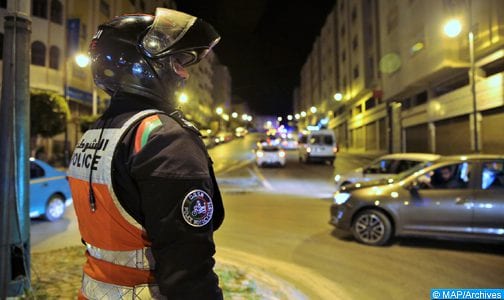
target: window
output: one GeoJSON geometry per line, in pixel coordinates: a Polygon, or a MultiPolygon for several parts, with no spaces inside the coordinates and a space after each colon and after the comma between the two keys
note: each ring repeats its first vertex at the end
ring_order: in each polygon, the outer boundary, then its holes
{"type": "Polygon", "coordinates": [[[346,51],[343,51],[341,55],[342,62],[345,62],[346,60],[346,51]]]}
{"type": "Polygon", "coordinates": [[[418,185],[421,189],[462,189],[467,188],[470,179],[471,169],[472,166],[469,163],[466,162],[458,164],[447,165],[440,167],[421,176],[417,179],[418,185]]]}
{"type": "Polygon", "coordinates": [[[370,99],[366,100],[365,105],[365,110],[368,110],[374,108],[376,104],[375,98],[368,98],[370,99]]]}
{"type": "Polygon", "coordinates": [[[428,94],[427,96],[427,91],[425,91],[420,93],[416,96],[416,100],[415,105],[419,105],[424,104],[427,102],[428,94]]]}
{"type": "Polygon", "coordinates": [[[400,160],[395,171],[396,174],[406,171],[421,163],[420,161],[406,160],[400,160]]]}
{"type": "Polygon", "coordinates": [[[358,115],[358,114],[362,113],[362,105],[360,104],[358,105],[354,108],[354,115],[358,115]]]}
{"type": "Polygon", "coordinates": [[[133,7],[134,5],[135,7],[135,0],[129,0],[129,1],[133,7]]]}
{"type": "Polygon", "coordinates": [[[140,9],[143,11],[145,11],[145,1],[144,0],[140,0],[140,9]]]}
{"type": "Polygon", "coordinates": [[[342,25],[341,30],[341,37],[344,37],[346,33],[346,29],[345,25],[342,25]]]}
{"type": "Polygon", "coordinates": [[[108,18],[110,15],[110,5],[104,0],[100,0],[100,12],[108,18]]]}
{"type": "Polygon", "coordinates": [[[63,16],[62,14],[63,10],[61,2],[58,0],[52,0],[51,3],[51,11],[50,20],[55,23],[60,24],[62,24],[63,16]]]}
{"type": "Polygon", "coordinates": [[[504,189],[504,161],[495,161],[491,162],[483,163],[481,183],[482,181],[482,189],[486,189],[490,190],[497,189],[504,189]]]}
{"type": "Polygon", "coordinates": [[[50,48],[49,55],[49,67],[53,69],[58,70],[59,68],[59,62],[60,52],[59,48],[55,46],[51,46],[50,48]]]}
{"type": "Polygon", "coordinates": [[[39,41],[36,41],[32,43],[31,50],[32,54],[31,55],[31,62],[33,65],[44,66],[45,66],[46,47],[43,43],[39,41]]]}
{"type": "Polygon", "coordinates": [[[504,58],[499,58],[501,59],[498,59],[481,67],[484,70],[486,78],[487,77],[504,71],[504,58]]]}
{"type": "Polygon", "coordinates": [[[0,0],[0,8],[7,8],[7,0],[0,0]]]}
{"type": "Polygon", "coordinates": [[[42,18],[47,19],[47,0],[32,0],[32,15],[38,17],[42,18]]]}
{"type": "Polygon", "coordinates": [[[31,179],[39,178],[45,176],[45,171],[39,166],[35,163],[34,162],[30,162],[30,179],[31,179]]]}
{"type": "Polygon", "coordinates": [[[398,161],[394,160],[384,159],[374,163],[367,167],[364,171],[364,173],[369,174],[389,174],[393,173],[393,167],[396,163],[398,161]]]}
{"type": "Polygon", "coordinates": [[[313,135],[310,140],[310,144],[327,145],[332,145],[333,141],[332,136],[330,135],[313,135]]]}
{"type": "Polygon", "coordinates": [[[354,67],[353,72],[353,78],[355,79],[359,77],[359,69],[358,65],[354,67]]]}
{"type": "Polygon", "coordinates": [[[356,23],[355,22],[357,18],[357,11],[355,5],[352,9],[352,12],[351,17],[352,23],[356,23]]]}

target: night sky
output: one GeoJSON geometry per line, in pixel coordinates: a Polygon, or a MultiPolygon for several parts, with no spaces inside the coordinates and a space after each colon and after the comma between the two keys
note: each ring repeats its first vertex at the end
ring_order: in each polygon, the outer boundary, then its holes
{"type": "Polygon", "coordinates": [[[292,94],[294,87],[299,85],[300,70],[312,48],[313,43],[325,21],[327,15],[335,4],[335,0],[323,0],[307,1],[293,0],[289,1],[279,0],[215,0],[211,1],[191,0],[177,0],[177,6],[178,10],[203,18],[214,26],[222,38],[220,42],[214,49],[222,63],[230,68],[232,80],[233,103],[245,101],[255,114],[265,114],[284,115],[292,112],[292,94]]]}

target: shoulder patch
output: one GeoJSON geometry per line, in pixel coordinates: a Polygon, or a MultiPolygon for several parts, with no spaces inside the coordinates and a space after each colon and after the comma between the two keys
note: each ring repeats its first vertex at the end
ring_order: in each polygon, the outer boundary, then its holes
{"type": "Polygon", "coordinates": [[[153,130],[157,128],[162,125],[162,123],[158,115],[153,115],[143,119],[138,128],[136,133],[135,138],[134,152],[137,153],[140,151],[147,142],[149,137],[153,130]]]}
{"type": "Polygon", "coordinates": [[[194,227],[200,227],[204,226],[210,222],[212,218],[214,209],[211,197],[205,192],[202,190],[196,189],[189,192],[185,197],[182,203],[182,215],[185,221],[190,225],[194,227]]]}

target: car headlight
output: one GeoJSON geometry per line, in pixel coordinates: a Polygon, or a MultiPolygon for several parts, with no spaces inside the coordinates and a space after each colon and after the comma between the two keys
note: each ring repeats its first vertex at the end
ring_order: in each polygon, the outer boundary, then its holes
{"type": "Polygon", "coordinates": [[[256,155],[257,153],[257,157],[260,157],[258,158],[263,157],[264,153],[261,151],[257,151],[256,155]]]}
{"type": "Polygon", "coordinates": [[[334,180],[335,182],[339,182],[341,180],[341,176],[342,175],[339,174],[335,175],[334,180]]]}
{"type": "Polygon", "coordinates": [[[335,204],[341,205],[347,202],[347,201],[350,197],[350,194],[348,193],[344,193],[337,191],[333,196],[333,200],[335,204]]]}

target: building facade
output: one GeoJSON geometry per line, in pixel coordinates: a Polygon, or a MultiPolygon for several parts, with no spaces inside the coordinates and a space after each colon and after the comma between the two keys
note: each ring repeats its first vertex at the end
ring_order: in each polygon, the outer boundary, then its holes
{"type": "MultiPolygon", "coordinates": [[[[398,152],[434,152],[442,154],[467,153],[477,151],[503,153],[503,141],[499,136],[499,129],[504,127],[503,83],[504,61],[503,29],[504,25],[504,6],[497,0],[470,1],[402,0],[378,1],[342,0],[337,2],[320,31],[320,37],[314,41],[314,46],[300,73],[300,98],[294,112],[306,111],[311,104],[317,107],[317,120],[329,118],[328,127],[336,132],[341,149],[355,151],[398,152]],[[452,17],[461,20],[463,31],[458,37],[450,38],[443,34],[443,27],[452,17]],[[471,64],[469,31],[473,34],[474,58],[471,64]],[[318,42],[321,50],[319,68],[314,61],[318,42]],[[329,67],[335,58],[336,72],[331,72],[329,67]],[[318,71],[321,79],[308,81],[307,77],[313,78],[318,71]],[[334,86],[329,85],[327,79],[332,76],[336,82],[334,86]],[[328,96],[332,93],[339,93],[338,101],[328,96]],[[474,81],[469,74],[472,65],[474,69],[474,81]],[[334,55],[330,50],[334,44],[334,55]]],[[[309,118],[298,123],[302,126],[314,121],[309,118]]]]}

